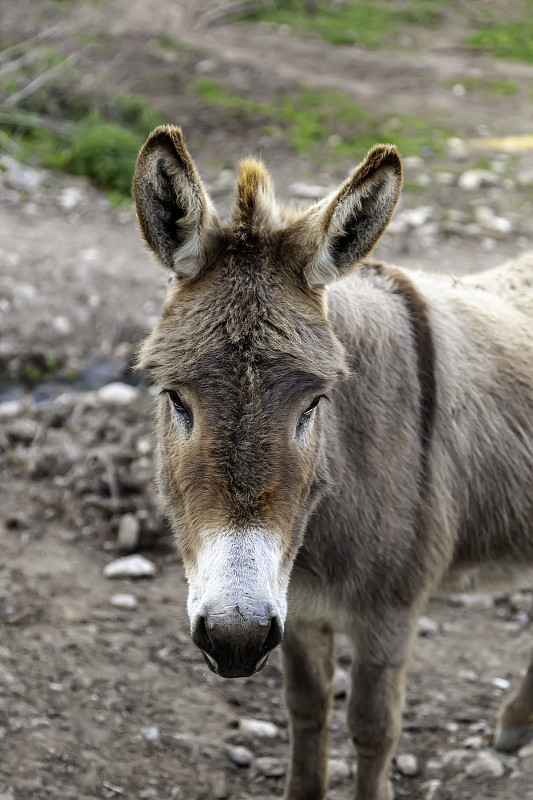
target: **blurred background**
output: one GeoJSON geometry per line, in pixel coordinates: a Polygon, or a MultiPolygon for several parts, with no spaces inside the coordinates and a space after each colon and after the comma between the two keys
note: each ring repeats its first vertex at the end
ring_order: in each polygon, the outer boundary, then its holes
{"type": "MultiPolygon", "coordinates": [[[[403,198],[376,255],[402,265],[460,275],[490,267],[533,247],[533,0],[220,0],[0,0],[0,609],[0,800],[63,798],[261,798],[281,796],[286,761],[287,728],[277,659],[260,677],[235,683],[208,676],[188,637],[183,576],[158,507],[153,481],[152,391],[131,369],[138,344],[158,316],[166,281],[140,244],[129,193],[137,151],[152,128],[161,123],[179,124],[210,194],[224,215],[234,193],[235,169],[245,155],[261,156],[271,170],[280,197],[290,203],[308,203],[334,188],[377,141],[396,142],[405,162],[403,198]],[[117,557],[142,552],[148,559],[114,567],[134,571],[114,578],[102,570],[117,557]]],[[[533,752],[502,759],[489,751],[496,710],[531,650],[531,591],[511,595],[433,602],[421,627],[408,694],[404,737],[394,776],[398,796],[418,800],[532,797],[533,752]]],[[[331,799],[351,798],[352,751],[343,726],[349,655],[341,640],[332,728],[331,799]]]]}

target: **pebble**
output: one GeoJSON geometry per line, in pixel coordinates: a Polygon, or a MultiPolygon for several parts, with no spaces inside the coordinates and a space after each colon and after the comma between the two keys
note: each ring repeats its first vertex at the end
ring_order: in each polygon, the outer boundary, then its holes
{"type": "Polygon", "coordinates": [[[110,601],[113,606],[120,609],[129,610],[135,610],[138,604],[135,596],[131,594],[125,593],[118,593],[111,596],[110,601]]]}
{"type": "Polygon", "coordinates": [[[483,751],[478,753],[474,759],[466,767],[466,773],[471,777],[500,777],[504,774],[505,769],[499,758],[491,753],[483,751]]]}
{"type": "Polygon", "coordinates": [[[83,194],[78,187],[65,187],[61,192],[59,198],[59,205],[66,210],[72,210],[79,205],[83,198],[83,194]]]}
{"type": "Polygon", "coordinates": [[[455,767],[461,766],[463,762],[471,756],[471,751],[465,749],[461,749],[457,748],[449,751],[445,754],[442,760],[444,765],[449,765],[455,767]]]}
{"type": "Polygon", "coordinates": [[[487,594],[454,594],[449,596],[450,603],[454,606],[463,606],[468,608],[485,609],[491,609],[494,605],[494,596],[487,594]]]}
{"type": "Polygon", "coordinates": [[[258,772],[266,777],[282,777],[286,772],[286,764],[279,759],[266,756],[255,759],[255,766],[258,772]]]}
{"type": "Polygon", "coordinates": [[[438,634],[440,629],[438,623],[430,618],[425,616],[421,616],[418,621],[418,634],[421,636],[432,636],[438,634]]]}
{"type": "Polygon", "coordinates": [[[59,315],[53,319],[53,326],[55,330],[59,333],[63,335],[67,335],[72,333],[72,324],[68,318],[63,315],[59,315]]]}
{"type": "Polygon", "coordinates": [[[120,550],[130,553],[136,549],[140,540],[140,523],[137,517],[133,513],[128,513],[121,516],[118,527],[117,544],[120,550]]]}
{"type": "Polygon", "coordinates": [[[484,745],[484,740],[482,736],[478,735],[474,735],[466,738],[463,743],[464,747],[473,750],[480,750],[484,745]]]}
{"type": "Polygon", "coordinates": [[[329,191],[326,187],[319,185],[308,184],[300,182],[294,182],[289,188],[291,196],[304,199],[318,199],[325,196],[329,191]]]}
{"type": "Polygon", "coordinates": [[[142,727],[140,731],[141,735],[146,741],[151,742],[155,742],[159,740],[160,734],[159,730],[157,726],[145,726],[147,727],[142,727]]]}
{"type": "Polygon", "coordinates": [[[499,176],[488,170],[480,169],[474,169],[472,170],[467,170],[459,176],[457,184],[462,191],[469,192],[477,191],[483,187],[491,186],[495,186],[499,184],[500,180],[499,176]]]}
{"type": "Polygon", "coordinates": [[[341,782],[351,777],[352,775],[352,768],[350,763],[346,759],[330,758],[328,761],[328,775],[329,785],[331,786],[341,782]]]}
{"type": "Polygon", "coordinates": [[[426,792],[424,800],[434,800],[441,785],[441,781],[438,779],[432,779],[425,784],[426,792]]]}
{"type": "Polygon", "coordinates": [[[227,748],[227,753],[229,757],[233,762],[239,766],[246,767],[250,765],[253,759],[253,753],[247,748],[243,746],[232,746],[227,748]]]}
{"type": "Polygon", "coordinates": [[[474,214],[477,224],[485,231],[495,236],[503,237],[510,233],[512,229],[511,222],[505,218],[497,216],[492,208],[483,205],[475,208],[474,214]]]}
{"type": "Polygon", "coordinates": [[[46,172],[37,170],[22,164],[6,154],[0,158],[0,164],[4,167],[5,171],[2,176],[3,181],[5,185],[11,188],[28,192],[33,193],[39,189],[43,182],[46,176],[46,172]]]}
{"type": "Polygon", "coordinates": [[[414,754],[407,753],[403,754],[399,754],[396,758],[396,766],[401,774],[407,777],[414,777],[420,774],[421,771],[419,762],[417,758],[414,754]]]}
{"type": "Polygon", "coordinates": [[[510,605],[513,611],[517,612],[521,611],[529,612],[533,610],[533,594],[524,592],[514,592],[509,599],[510,605]]]}
{"type": "Polygon", "coordinates": [[[243,733],[247,733],[253,736],[272,739],[278,737],[279,733],[279,728],[273,723],[267,721],[243,718],[239,720],[239,728],[243,733]]]}
{"type": "Polygon", "coordinates": [[[533,758],[533,742],[530,743],[522,747],[518,752],[518,758],[533,758]]]}
{"type": "Polygon", "coordinates": [[[455,185],[456,181],[456,177],[453,173],[446,171],[440,171],[435,174],[435,179],[436,183],[442,186],[451,186],[455,185]]]}
{"type": "Polygon", "coordinates": [[[151,561],[145,557],[139,554],[134,554],[115,559],[106,565],[103,570],[103,573],[106,578],[117,578],[128,577],[132,578],[145,577],[154,577],[156,570],[156,565],[151,561]]]}
{"type": "Polygon", "coordinates": [[[104,386],[97,391],[96,395],[98,400],[105,404],[123,406],[128,406],[135,402],[140,397],[140,391],[135,387],[119,381],[115,381],[104,386]]]}
{"type": "Polygon", "coordinates": [[[511,685],[509,680],[501,678],[495,677],[497,678],[492,679],[492,684],[496,687],[505,690],[509,689],[511,685]]]}
{"type": "Polygon", "coordinates": [[[12,401],[7,401],[0,403],[0,419],[7,419],[12,418],[16,416],[21,412],[22,408],[22,403],[13,399],[12,401]]]}
{"type": "Polygon", "coordinates": [[[350,677],[348,672],[341,667],[337,666],[334,673],[332,684],[333,696],[338,699],[346,697],[348,695],[350,687],[350,677]]]}

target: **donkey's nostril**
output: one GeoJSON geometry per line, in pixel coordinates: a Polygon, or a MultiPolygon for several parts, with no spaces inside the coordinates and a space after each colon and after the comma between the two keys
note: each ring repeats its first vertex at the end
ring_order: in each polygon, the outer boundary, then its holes
{"type": "Polygon", "coordinates": [[[276,616],[272,618],[268,633],[263,643],[262,648],[263,652],[267,653],[274,649],[281,641],[283,633],[283,628],[279,618],[276,616]]]}
{"type": "Polygon", "coordinates": [[[202,616],[197,619],[192,632],[192,638],[195,644],[204,652],[210,653],[214,652],[215,648],[209,636],[207,629],[205,617],[202,616]]]}

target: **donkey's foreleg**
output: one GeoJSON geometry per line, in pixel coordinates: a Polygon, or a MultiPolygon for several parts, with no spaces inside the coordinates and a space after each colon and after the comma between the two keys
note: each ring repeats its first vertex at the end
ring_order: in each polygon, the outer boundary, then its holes
{"type": "Polygon", "coordinates": [[[289,773],[284,796],[285,800],[321,800],[325,797],[327,782],[328,721],[331,702],[333,669],[333,634],[329,628],[307,624],[298,620],[286,625],[282,646],[286,699],[289,712],[291,747],[289,773]]]}
{"type": "Polygon", "coordinates": [[[506,751],[512,751],[533,740],[533,656],[526,674],[518,691],[513,698],[505,704],[500,714],[500,718],[494,738],[494,747],[499,750],[506,751]]]}
{"type": "Polygon", "coordinates": [[[359,627],[356,637],[356,652],[352,672],[352,689],[348,710],[348,725],[358,755],[355,798],[359,800],[392,800],[394,794],[389,778],[391,759],[401,733],[406,667],[417,616],[408,620],[403,613],[396,617],[391,614],[388,619],[375,619],[363,628],[359,627]]]}

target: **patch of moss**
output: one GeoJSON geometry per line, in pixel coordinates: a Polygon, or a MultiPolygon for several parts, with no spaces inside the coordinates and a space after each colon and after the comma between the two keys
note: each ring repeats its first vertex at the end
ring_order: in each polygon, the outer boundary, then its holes
{"type": "Polygon", "coordinates": [[[372,47],[384,46],[391,43],[392,38],[404,26],[432,26],[438,24],[443,18],[446,8],[454,4],[458,0],[406,0],[400,3],[396,0],[351,0],[338,5],[322,0],[312,4],[296,0],[279,0],[275,4],[252,10],[240,18],[260,20],[278,25],[288,25],[296,31],[309,31],[319,35],[332,44],[345,45],[356,42],[372,47]]]}
{"type": "Polygon", "coordinates": [[[331,161],[339,156],[360,158],[375,142],[384,141],[397,144],[403,155],[434,154],[443,150],[444,139],[451,134],[427,115],[421,118],[410,115],[398,115],[382,118],[372,114],[353,101],[349,95],[336,91],[318,91],[302,85],[290,94],[280,95],[268,103],[256,101],[244,96],[233,94],[212,79],[201,79],[194,82],[191,87],[207,104],[223,109],[228,113],[246,114],[263,120],[262,132],[282,132],[291,148],[298,153],[319,161],[331,161]]]}
{"type": "Polygon", "coordinates": [[[483,27],[473,33],[469,40],[470,44],[475,48],[503,59],[521,61],[528,63],[533,63],[533,0],[523,0],[523,13],[519,18],[511,20],[505,17],[505,12],[492,14],[483,27]]]}

